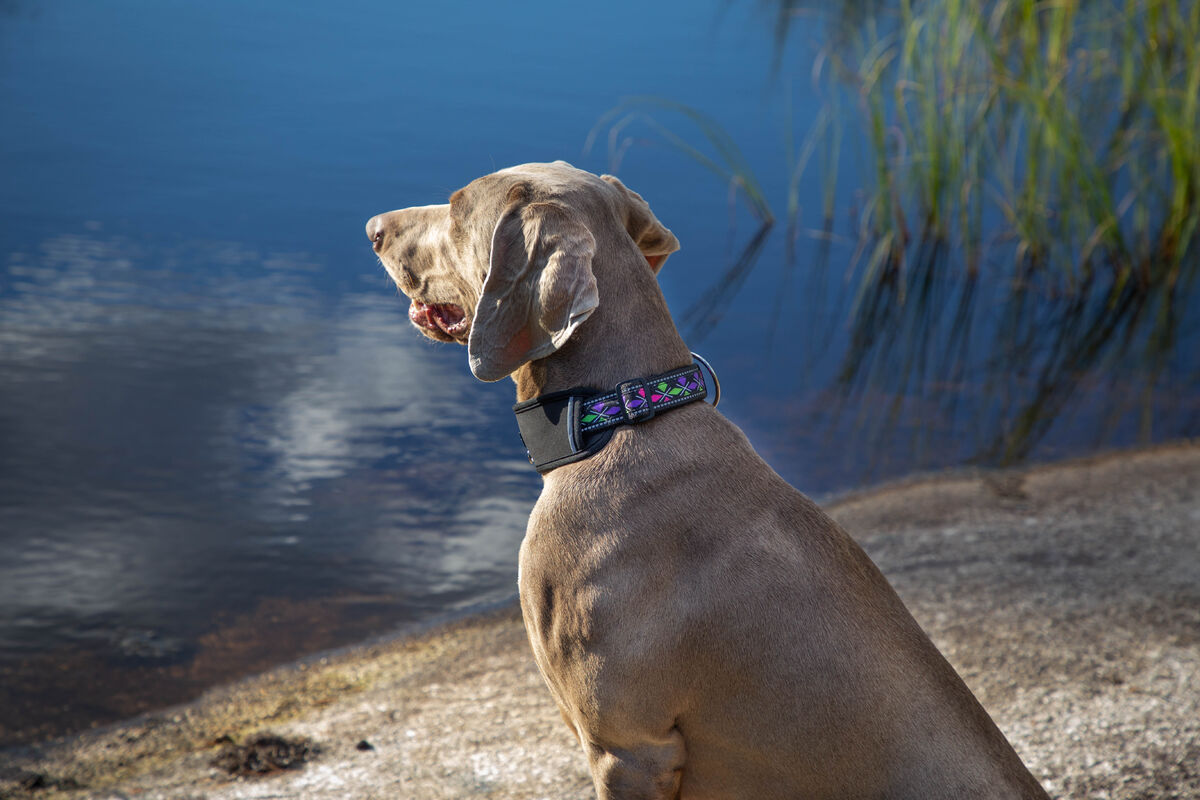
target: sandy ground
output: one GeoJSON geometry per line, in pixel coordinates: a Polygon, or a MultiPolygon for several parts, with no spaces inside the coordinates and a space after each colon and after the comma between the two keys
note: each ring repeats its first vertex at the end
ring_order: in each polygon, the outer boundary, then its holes
{"type": "MultiPolygon", "coordinates": [[[[1182,444],[1020,472],[943,477],[894,485],[843,499],[827,508],[861,542],[1053,796],[1068,798],[1200,798],[1200,445],[1182,444]]],[[[0,753],[0,797],[143,798],[592,798],[584,761],[532,665],[518,614],[512,609],[441,628],[416,638],[365,647],[273,672],[208,694],[196,703],[30,751],[0,753]],[[232,777],[212,762],[222,750],[264,731],[304,741],[316,751],[300,766],[263,777],[232,777]]]]}

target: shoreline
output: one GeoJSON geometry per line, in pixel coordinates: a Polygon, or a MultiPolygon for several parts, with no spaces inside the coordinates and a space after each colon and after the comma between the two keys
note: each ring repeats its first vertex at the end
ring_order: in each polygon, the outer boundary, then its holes
{"type": "MultiPolygon", "coordinates": [[[[1172,797],[1200,793],[1200,776],[1186,765],[1200,759],[1200,445],[1187,441],[1002,471],[968,470],[906,478],[826,500],[824,506],[869,552],[1053,797],[1172,797]]],[[[535,670],[515,604],[313,657],[204,693],[197,701],[61,740],[0,751],[0,797],[150,798],[351,797],[592,797],[586,765],[535,670]],[[232,779],[210,763],[224,745],[243,742],[262,730],[310,741],[319,750],[306,765],[267,777],[232,779]]]]}

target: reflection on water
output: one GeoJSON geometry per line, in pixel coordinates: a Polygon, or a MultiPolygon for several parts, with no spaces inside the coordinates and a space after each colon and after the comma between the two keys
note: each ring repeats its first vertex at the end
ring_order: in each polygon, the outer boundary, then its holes
{"type": "Polygon", "coordinates": [[[5,399],[0,416],[0,668],[0,741],[46,725],[47,709],[80,702],[72,693],[47,706],[36,686],[49,651],[80,667],[48,673],[58,685],[82,681],[79,691],[110,681],[89,703],[100,719],[180,694],[151,691],[130,706],[119,686],[138,686],[157,668],[168,686],[198,686],[295,655],[333,646],[453,607],[511,595],[516,548],[537,483],[511,441],[489,437],[489,422],[505,405],[478,402],[481,389],[467,372],[412,335],[402,306],[381,275],[358,291],[331,298],[310,285],[315,263],[301,254],[267,257],[234,245],[200,242],[166,250],[93,234],[55,236],[29,252],[12,253],[0,305],[0,374],[5,375],[5,399]],[[451,451],[469,450],[485,469],[466,472],[451,451]],[[111,685],[119,666],[138,666],[111,685]]]}
{"type": "Polygon", "coordinates": [[[948,434],[963,441],[962,460],[1004,467],[1027,460],[1057,428],[1059,440],[1088,440],[1097,448],[1117,440],[1150,442],[1191,435],[1200,421],[1200,366],[1188,352],[1200,333],[1193,322],[1200,298],[1190,285],[1148,285],[1097,278],[1066,291],[1052,276],[1031,273],[1019,282],[946,269],[946,247],[928,242],[919,260],[867,288],[853,312],[849,341],[838,378],[845,402],[855,407],[874,391],[890,398],[873,424],[875,439],[913,419],[915,452],[948,434]]]}
{"type": "Polygon", "coordinates": [[[765,166],[742,157],[755,140],[707,113],[712,105],[690,106],[662,97],[631,97],[602,116],[588,142],[607,139],[610,168],[624,163],[640,147],[665,149],[717,177],[743,214],[764,225],[740,244],[682,317],[694,345],[733,318],[747,331],[764,328],[769,349],[782,329],[796,377],[765,363],[771,394],[787,385],[799,402],[780,413],[769,400],[754,402],[760,414],[787,418],[794,438],[769,445],[800,460],[815,446],[848,454],[805,487],[842,486],[919,469],[967,463],[1007,466],[1083,450],[1194,435],[1200,416],[1200,334],[1195,321],[1200,302],[1200,224],[1194,92],[1200,52],[1178,43],[1194,40],[1200,17],[1180,17],[1178,2],[1162,0],[1119,11],[1102,4],[1081,9],[993,4],[851,2],[824,9],[801,0],[768,1],[776,77],[793,69],[810,76],[823,101],[793,114],[790,87],[782,94],[784,155],[765,166]],[[803,228],[803,205],[820,197],[822,229],[803,228]],[[799,284],[802,321],[783,321],[792,284],[799,284]],[[773,208],[786,207],[783,249],[772,237],[773,208]],[[788,45],[810,36],[785,64],[788,45]],[[1128,37],[1131,20],[1148,35],[1128,37]]]}
{"type": "MultiPolygon", "coordinates": [[[[476,383],[459,348],[434,346],[415,332],[362,235],[362,221],[385,208],[444,201],[451,190],[501,165],[560,158],[603,172],[604,155],[580,153],[606,111],[631,94],[659,96],[725,156],[706,167],[670,148],[648,147],[635,119],[617,118],[621,178],[646,198],[684,245],[658,277],[683,331],[722,375],[723,408],[783,476],[818,496],[918,470],[974,463],[1013,464],[1200,432],[1200,289],[1183,281],[1166,292],[1100,282],[1069,295],[1043,276],[943,269],[947,254],[935,243],[915,243],[911,263],[866,283],[842,223],[871,169],[847,155],[862,147],[860,131],[825,111],[826,96],[770,77],[786,70],[756,3],[539,4],[522,16],[503,4],[478,6],[469,20],[450,6],[359,1],[354,9],[266,0],[251,15],[235,3],[110,5],[71,0],[39,5],[0,2],[0,106],[11,110],[0,136],[0,622],[0,744],[33,739],[189,699],[213,683],[513,594],[517,546],[540,481],[525,461],[509,411],[512,385],[476,383]],[[782,107],[804,127],[821,119],[831,141],[781,147],[782,107]],[[767,201],[786,211],[787,224],[761,228],[767,201]],[[804,209],[820,208],[824,229],[806,233],[804,209]],[[690,118],[679,104],[702,105],[707,114],[690,118]]],[[[799,4],[779,4],[787,20],[799,4]]]]}
{"type": "Polygon", "coordinates": [[[1200,423],[1200,285],[1187,279],[1171,284],[1149,284],[1095,276],[1082,285],[1064,287],[1056,276],[1030,272],[1017,279],[1002,269],[975,272],[959,269],[948,246],[931,239],[918,244],[905,269],[892,268],[876,280],[863,281],[855,263],[849,243],[825,237],[808,250],[813,259],[798,266],[787,256],[779,232],[768,226],[755,230],[725,262],[726,266],[679,318],[693,345],[717,333],[728,316],[741,323],[749,308],[762,319],[770,305],[764,348],[777,356],[748,356],[754,365],[744,371],[772,377],[745,386],[753,412],[742,424],[763,434],[759,447],[774,455],[773,464],[804,490],[818,494],[923,470],[969,464],[1002,467],[1078,453],[1195,436],[1200,423]],[[757,269],[759,287],[778,287],[773,295],[743,298],[738,293],[757,269]],[[777,377],[785,370],[798,376],[791,381],[777,377]],[[787,436],[771,435],[774,421],[787,436]]]}

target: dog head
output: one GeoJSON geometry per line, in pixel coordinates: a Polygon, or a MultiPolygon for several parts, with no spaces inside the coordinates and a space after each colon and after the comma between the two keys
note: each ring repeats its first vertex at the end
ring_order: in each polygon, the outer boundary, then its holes
{"type": "Polygon", "coordinates": [[[679,246],[675,236],[657,220],[644,200],[612,176],[595,176],[560,161],[549,164],[527,164],[506,169],[478,179],[452,194],[448,204],[409,208],[380,214],[367,221],[366,231],[387,272],[410,301],[409,318],[424,335],[436,340],[467,345],[471,370],[480,380],[497,381],[527,362],[544,358],[559,349],[600,304],[593,264],[598,250],[632,241],[655,273],[679,246]]]}

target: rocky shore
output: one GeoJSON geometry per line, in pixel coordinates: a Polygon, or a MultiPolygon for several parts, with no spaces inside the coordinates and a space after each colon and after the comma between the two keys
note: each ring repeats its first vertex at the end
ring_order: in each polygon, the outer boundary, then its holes
{"type": "MultiPolygon", "coordinates": [[[[826,507],[863,545],[1051,794],[1063,798],[1200,798],[1200,445],[1183,443],[1015,472],[964,474],[913,480],[842,498],[826,507]]],[[[518,612],[512,608],[452,624],[413,638],[376,644],[289,666],[207,694],[195,703],[66,740],[0,754],[0,798],[148,798],[178,800],[250,798],[587,798],[593,796],[585,762],[532,665],[518,612]]]]}

